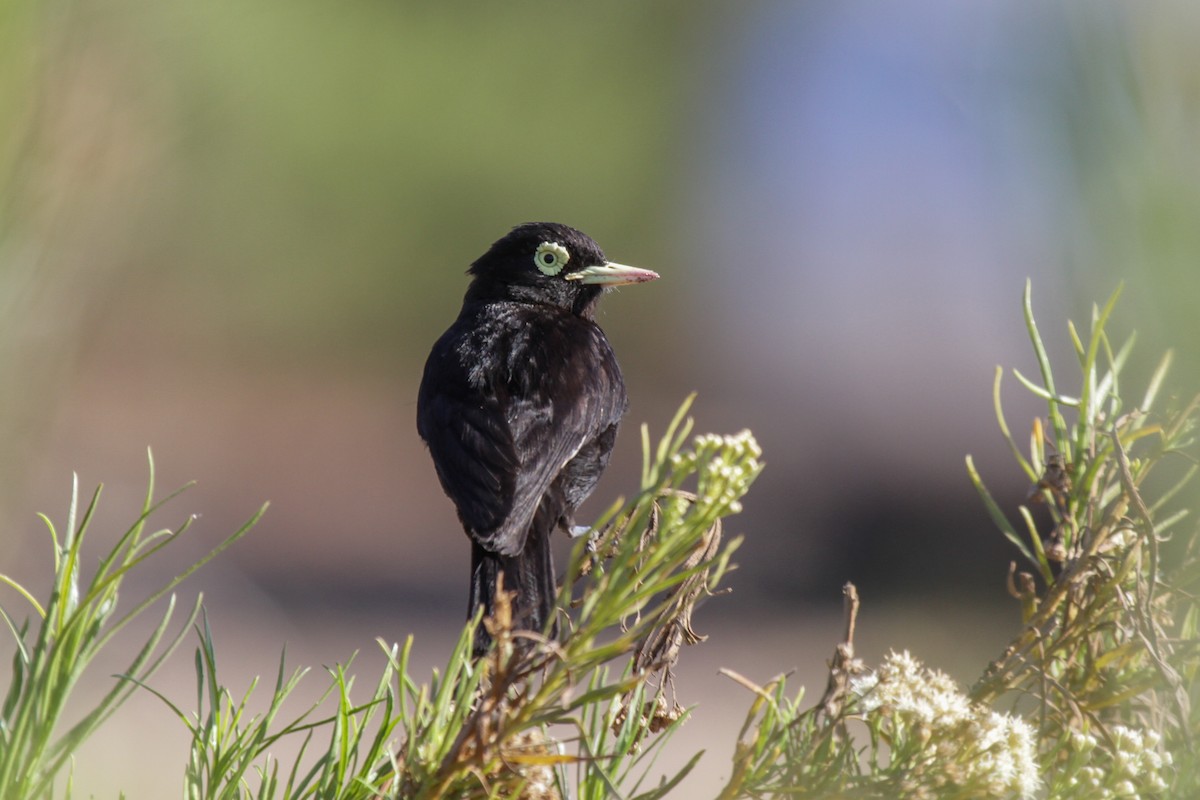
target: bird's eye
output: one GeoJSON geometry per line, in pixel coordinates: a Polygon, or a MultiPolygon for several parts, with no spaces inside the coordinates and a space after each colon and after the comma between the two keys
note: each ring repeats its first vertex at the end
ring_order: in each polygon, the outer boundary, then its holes
{"type": "Polygon", "coordinates": [[[560,244],[553,242],[544,242],[537,247],[534,260],[538,270],[549,276],[558,275],[566,265],[570,257],[568,250],[560,244]]]}

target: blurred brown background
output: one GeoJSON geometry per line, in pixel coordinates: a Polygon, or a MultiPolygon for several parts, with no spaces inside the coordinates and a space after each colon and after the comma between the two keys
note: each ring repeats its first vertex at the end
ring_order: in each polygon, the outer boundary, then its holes
{"type": "MultiPolygon", "coordinates": [[[[286,642],[290,664],[331,665],[359,650],[360,681],[373,683],[380,663],[373,637],[395,641],[414,631],[419,670],[443,661],[465,606],[467,545],[414,430],[415,391],[427,349],[458,311],[468,264],[514,223],[548,218],[585,229],[613,259],[659,270],[664,280],[607,297],[600,317],[623,363],[634,405],[593,509],[636,486],[638,424],[660,433],[684,395],[696,389],[698,430],[757,433],[769,465],[730,528],[746,534],[730,594],[704,607],[696,624],[713,639],[684,660],[680,700],[705,703],[676,745],[708,748],[700,775],[723,776],[736,731],[720,724],[749,705],[743,690],[714,675],[724,665],[761,681],[794,667],[813,693],[840,630],[840,585],[854,579],[864,597],[860,647],[868,660],[901,647],[967,681],[1001,648],[1017,621],[1002,581],[1013,550],[990,524],[962,468],[968,451],[1007,508],[1027,491],[995,426],[990,393],[996,363],[1037,374],[1021,320],[1020,292],[1029,275],[1042,328],[1072,394],[1067,317],[1086,327],[1090,305],[1127,283],[1114,331],[1140,330],[1133,385],[1168,344],[1180,348],[1173,384],[1187,394],[1200,376],[1195,306],[1200,286],[1200,7],[1182,0],[1151,4],[914,0],[910,2],[613,2],[604,4],[122,0],[6,0],[0,14],[0,516],[4,521],[0,571],[41,590],[50,570],[49,541],[35,511],[64,525],[73,470],[85,493],[105,482],[93,557],[135,517],[153,447],[161,494],[195,478],[199,483],[158,518],[163,527],[201,513],[190,539],[158,566],[168,576],[231,532],[265,499],[273,506],[254,534],[184,585],[183,596],[204,591],[225,680],[236,690],[273,669],[286,642]]],[[[141,694],[77,763],[76,786],[138,798],[173,795],[185,760],[183,728],[159,702],[141,694]]],[[[194,689],[188,646],[154,683],[187,708],[194,689]]],[[[1009,380],[1005,409],[1019,439],[1041,407],[1009,380]]],[[[19,596],[3,592],[4,608],[23,618],[19,596]]]]}

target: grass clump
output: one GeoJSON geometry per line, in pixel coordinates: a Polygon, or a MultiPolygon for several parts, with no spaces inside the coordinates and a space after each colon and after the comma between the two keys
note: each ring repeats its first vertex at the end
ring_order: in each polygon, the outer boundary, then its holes
{"type": "Polygon", "coordinates": [[[857,590],[847,585],[847,634],[834,652],[826,694],[811,708],[802,707],[803,691],[790,697],[783,676],[761,688],[733,675],[757,694],[736,746],[732,777],[720,797],[923,798],[1168,798],[1200,796],[1194,743],[1200,724],[1195,709],[1198,654],[1196,594],[1200,565],[1196,524],[1184,525],[1190,509],[1175,506],[1195,475],[1194,436],[1199,399],[1182,402],[1160,396],[1171,355],[1162,358],[1135,405],[1124,399],[1119,378],[1132,353],[1133,336],[1115,348],[1104,329],[1118,295],[1094,311],[1086,340],[1068,323],[1081,389],[1076,397],[1060,392],[1032,313],[1028,283],[1024,315],[1042,375],[1040,384],[1017,373],[1018,381],[1047,402],[1047,418],[1033,420],[1027,454],[1012,436],[1000,404],[1001,369],[997,371],[995,396],[998,423],[1031,487],[1028,504],[1016,510],[1024,530],[1018,529],[993,499],[968,456],[968,472],[997,525],[1025,557],[1026,569],[1011,565],[1008,582],[1023,622],[1022,630],[968,691],[905,653],[892,653],[873,671],[854,656],[853,640],[858,608],[857,590]],[[1045,507],[1041,525],[1031,504],[1045,507]]]}
{"type": "MultiPolygon", "coordinates": [[[[1200,588],[1200,538],[1188,504],[1197,467],[1194,449],[1199,396],[1184,400],[1161,395],[1172,354],[1164,355],[1134,402],[1124,398],[1119,377],[1133,350],[1133,335],[1116,346],[1104,330],[1120,291],[1094,311],[1087,339],[1068,327],[1082,377],[1078,397],[1060,394],[1033,321],[1026,287],[1026,321],[1038,355],[1042,384],[1017,378],[1047,402],[1047,425],[1035,422],[1026,457],[1009,433],[997,401],[997,415],[1019,464],[1033,484],[1029,502],[1043,506],[1049,521],[1038,526],[1028,505],[1019,509],[1023,532],[997,517],[1006,535],[1020,547],[1027,568],[1010,568],[1010,590],[1020,603],[1025,627],[971,689],[972,698],[987,703],[1017,703],[1039,729],[1041,762],[1050,796],[1066,798],[1200,796],[1200,780],[1193,751],[1200,720],[1195,711],[1195,678],[1198,667],[1196,591],[1200,588]]],[[[989,506],[995,505],[972,469],[972,478],[989,506]]]]}
{"type": "Polygon", "coordinates": [[[175,495],[158,502],[154,500],[154,464],[151,456],[149,486],[140,514],[99,564],[90,579],[84,580],[83,546],[102,492],[98,487],[81,514],[78,479],[74,480],[66,524],[61,533],[48,517],[42,516],[53,544],[54,574],[47,602],[40,604],[31,591],[7,575],[0,575],[0,582],[14,589],[35,615],[18,625],[13,615],[0,605],[0,613],[15,643],[10,681],[0,711],[0,785],[7,800],[53,796],[54,783],[80,745],[120,707],[139,682],[149,679],[181,642],[200,609],[199,595],[176,633],[168,634],[176,609],[174,590],[183,580],[248,532],[265,510],[265,506],[223,543],[130,609],[121,608],[120,589],[128,574],[178,540],[195,520],[190,516],[176,527],[147,532],[148,519],[175,495]],[[164,597],[168,597],[166,608],[149,637],[132,650],[124,673],[130,680],[115,680],[111,689],[72,726],[62,733],[58,729],[74,689],[93,660],[124,628],[164,597]]]}

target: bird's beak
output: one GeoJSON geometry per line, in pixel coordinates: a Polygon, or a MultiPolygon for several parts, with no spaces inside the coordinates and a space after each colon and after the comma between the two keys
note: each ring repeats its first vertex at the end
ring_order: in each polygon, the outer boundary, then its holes
{"type": "Polygon", "coordinates": [[[629,266],[610,262],[602,265],[590,266],[565,276],[567,280],[574,280],[586,284],[594,284],[608,286],[614,286],[652,281],[661,277],[654,271],[629,266]]]}

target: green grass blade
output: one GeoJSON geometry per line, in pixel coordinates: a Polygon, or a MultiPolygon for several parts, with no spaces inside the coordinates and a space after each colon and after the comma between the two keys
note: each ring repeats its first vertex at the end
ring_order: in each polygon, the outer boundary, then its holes
{"type": "MultiPolygon", "coordinates": [[[[1055,434],[1055,442],[1059,452],[1065,454],[1070,452],[1066,423],[1058,409],[1056,398],[1058,396],[1048,355],[1038,330],[1033,314],[1031,281],[1027,277],[1023,298],[1023,310],[1027,331],[1034,349],[1045,387],[1044,396],[1049,402],[1049,418],[1055,434]]],[[[1035,386],[1017,374],[1032,390],[1035,386]]]]}
{"type": "Polygon", "coordinates": [[[1166,376],[1170,369],[1174,358],[1174,351],[1169,349],[1164,354],[1157,365],[1145,392],[1142,400],[1138,407],[1143,413],[1148,413],[1153,407],[1166,376]]]}
{"type": "Polygon", "coordinates": [[[210,552],[177,575],[165,585],[144,600],[111,626],[101,643],[105,643],[121,629],[150,606],[172,591],[181,583],[246,535],[257,523],[269,508],[269,503],[264,503],[239,529],[216,546],[210,552]]]}
{"type": "Polygon", "coordinates": [[[975,467],[972,458],[969,454],[966,458],[966,465],[970,479],[982,499],[989,514],[995,524],[1002,532],[1020,551],[1030,562],[1036,565],[1038,561],[1021,536],[1017,532],[993,498],[984,484],[975,467]]]}

